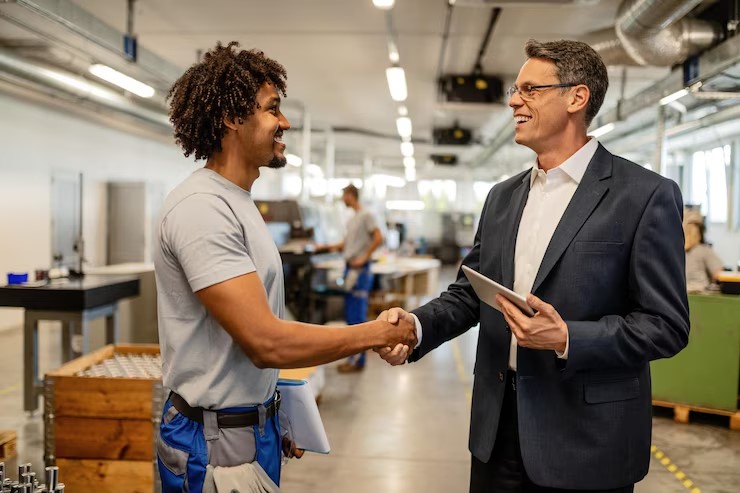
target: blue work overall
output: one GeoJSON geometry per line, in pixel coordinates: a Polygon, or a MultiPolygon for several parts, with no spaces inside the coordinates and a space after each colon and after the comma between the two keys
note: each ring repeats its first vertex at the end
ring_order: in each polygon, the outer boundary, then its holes
{"type": "MultiPolygon", "coordinates": [[[[346,324],[353,325],[366,322],[367,318],[369,302],[369,294],[372,287],[373,275],[370,271],[370,264],[368,261],[364,266],[357,268],[359,272],[355,284],[347,292],[345,296],[345,305],[344,309],[346,324]]],[[[359,367],[364,367],[366,358],[365,351],[357,355],[349,358],[348,362],[359,367]]],[[[345,279],[347,279],[350,268],[348,265],[345,269],[345,279]]]]}
{"type": "MultiPolygon", "coordinates": [[[[157,445],[158,464],[162,485],[162,493],[180,493],[184,491],[191,493],[201,493],[209,460],[207,440],[218,439],[218,426],[215,420],[215,413],[204,413],[204,425],[192,420],[173,409],[171,413],[172,404],[168,398],[164,406],[157,445]],[[207,418],[207,414],[211,415],[212,419],[207,418]],[[187,482],[187,490],[184,489],[187,482]]],[[[254,425],[255,459],[276,485],[279,485],[281,462],[281,437],[278,413],[267,419],[265,409],[273,402],[273,397],[261,406],[222,409],[219,413],[232,413],[259,412],[260,424],[254,425]]]]}

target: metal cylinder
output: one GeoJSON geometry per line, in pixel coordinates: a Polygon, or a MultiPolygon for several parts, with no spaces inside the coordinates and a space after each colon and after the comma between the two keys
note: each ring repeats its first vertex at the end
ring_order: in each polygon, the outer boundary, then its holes
{"type": "Polygon", "coordinates": [[[45,468],[45,476],[46,492],[53,492],[57,489],[58,481],[59,468],[56,466],[50,466],[45,468]]]}
{"type": "Polygon", "coordinates": [[[58,483],[57,487],[56,488],[55,493],[64,493],[65,487],[64,483],[58,483]]]}
{"type": "Polygon", "coordinates": [[[27,463],[25,464],[20,464],[18,467],[18,483],[23,483],[23,475],[27,473],[31,472],[32,463],[27,463]]]}
{"type": "Polygon", "coordinates": [[[23,474],[21,483],[24,484],[29,484],[33,485],[35,479],[36,473],[34,472],[28,472],[24,474],[23,474]]]}

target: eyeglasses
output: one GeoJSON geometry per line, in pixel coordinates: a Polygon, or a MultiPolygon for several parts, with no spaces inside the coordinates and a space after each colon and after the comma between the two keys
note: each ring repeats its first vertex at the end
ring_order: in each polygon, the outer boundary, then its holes
{"type": "Polygon", "coordinates": [[[559,83],[561,84],[537,85],[527,85],[527,84],[517,87],[516,85],[512,85],[507,91],[507,97],[511,98],[514,94],[518,92],[522,99],[529,100],[533,99],[539,90],[554,88],[558,88],[573,87],[579,85],[575,83],[559,83]]]}

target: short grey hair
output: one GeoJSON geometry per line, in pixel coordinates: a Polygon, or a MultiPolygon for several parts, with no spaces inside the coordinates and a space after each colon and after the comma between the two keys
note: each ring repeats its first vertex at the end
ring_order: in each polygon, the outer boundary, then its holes
{"type": "Polygon", "coordinates": [[[583,42],[571,40],[561,40],[549,42],[539,42],[531,38],[525,45],[525,50],[527,57],[547,60],[554,63],[557,77],[560,83],[584,84],[590,89],[590,98],[586,109],[585,118],[586,128],[590,125],[603,103],[609,82],[607,68],[600,56],[592,47],[583,42]]]}

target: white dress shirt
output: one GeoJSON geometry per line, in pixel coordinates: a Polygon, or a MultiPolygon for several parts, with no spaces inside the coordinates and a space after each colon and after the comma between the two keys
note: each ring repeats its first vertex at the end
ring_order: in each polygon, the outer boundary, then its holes
{"type": "MultiPolygon", "coordinates": [[[[592,138],[580,149],[564,162],[547,172],[539,168],[536,162],[530,173],[530,191],[519,226],[515,250],[515,274],[513,290],[517,293],[526,297],[530,292],[544,256],[555,230],[574,194],[586,170],[598,147],[598,141],[592,138]]],[[[517,340],[512,333],[509,360],[509,367],[516,372],[517,366],[517,340]]],[[[414,315],[417,331],[417,348],[421,344],[422,328],[419,319],[414,315]]],[[[561,354],[556,351],[558,358],[567,359],[569,346],[567,340],[565,351],[561,354]]]]}
{"type": "MultiPolygon", "coordinates": [[[[530,176],[530,190],[520,223],[516,242],[514,264],[515,262],[513,291],[525,297],[530,293],[550,241],[588,166],[598,147],[598,141],[591,139],[585,145],[560,165],[546,172],[538,167],[537,163],[533,166],[530,176]]],[[[517,338],[512,334],[509,361],[509,367],[516,372],[517,366],[517,338]]],[[[568,354],[568,340],[563,354],[555,352],[559,358],[566,359],[568,354]]]]}

